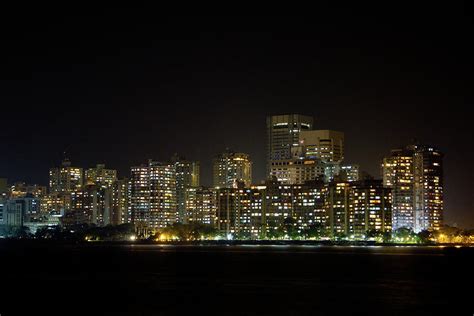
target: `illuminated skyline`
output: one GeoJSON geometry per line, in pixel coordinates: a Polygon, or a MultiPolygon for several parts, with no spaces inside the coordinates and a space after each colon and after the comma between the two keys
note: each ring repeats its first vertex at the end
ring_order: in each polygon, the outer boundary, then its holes
{"type": "Polygon", "coordinates": [[[405,18],[402,26],[397,19],[379,19],[375,29],[368,15],[342,21],[311,18],[227,17],[206,19],[179,17],[144,19],[142,9],[125,22],[114,9],[98,16],[80,15],[30,21],[9,33],[2,56],[4,61],[0,90],[4,121],[0,127],[3,152],[0,158],[0,176],[16,182],[47,184],[47,169],[59,165],[64,150],[76,166],[87,168],[103,162],[122,176],[128,175],[130,166],[140,164],[147,159],[166,160],[176,152],[201,163],[202,184],[212,184],[212,157],[229,147],[252,156],[255,183],[265,178],[265,119],[268,114],[299,113],[315,117],[314,128],[344,131],[346,159],[379,178],[382,159],[390,150],[412,142],[414,137],[422,143],[433,144],[445,153],[445,194],[446,222],[474,228],[472,192],[473,168],[472,129],[467,109],[472,103],[471,79],[473,50],[467,41],[471,19],[461,10],[452,13],[446,23],[425,16],[423,23],[415,16],[405,18]]]}

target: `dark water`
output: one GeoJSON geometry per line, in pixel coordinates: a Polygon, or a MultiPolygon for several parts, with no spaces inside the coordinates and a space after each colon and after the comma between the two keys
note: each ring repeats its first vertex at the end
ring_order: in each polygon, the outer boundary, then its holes
{"type": "Polygon", "coordinates": [[[337,247],[305,246],[166,246],[144,245],[61,245],[0,242],[1,281],[0,316],[17,315],[79,314],[84,315],[158,315],[164,314],[219,315],[352,315],[356,314],[373,315],[431,315],[435,314],[454,315],[474,315],[474,248],[404,247],[337,247]]]}

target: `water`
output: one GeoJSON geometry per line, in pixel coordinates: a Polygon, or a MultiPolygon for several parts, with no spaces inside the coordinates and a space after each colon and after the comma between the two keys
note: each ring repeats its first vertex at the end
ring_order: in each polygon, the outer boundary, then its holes
{"type": "Polygon", "coordinates": [[[472,299],[474,248],[434,247],[248,246],[182,246],[86,244],[78,245],[0,242],[0,252],[3,292],[0,298],[0,315],[46,314],[115,315],[208,314],[233,315],[351,315],[355,314],[374,315],[428,315],[439,314],[472,315],[474,311],[472,299]]]}

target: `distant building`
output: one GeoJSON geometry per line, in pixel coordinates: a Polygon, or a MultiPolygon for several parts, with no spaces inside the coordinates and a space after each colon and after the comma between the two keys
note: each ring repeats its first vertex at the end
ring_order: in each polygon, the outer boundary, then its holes
{"type": "Polygon", "coordinates": [[[361,173],[359,167],[359,165],[355,164],[343,164],[340,166],[339,177],[344,181],[351,182],[355,182],[361,180],[361,173]]]}
{"type": "Polygon", "coordinates": [[[220,188],[213,190],[192,188],[188,190],[188,213],[190,217],[190,222],[203,222],[213,224],[220,231],[221,235],[230,238],[268,238],[281,231],[285,225],[291,224],[299,235],[306,231],[317,231],[321,237],[332,238],[341,238],[366,239],[368,232],[379,234],[391,231],[392,224],[391,211],[391,189],[384,187],[381,180],[352,181],[335,181],[327,183],[320,180],[308,181],[303,184],[283,184],[277,181],[268,181],[264,184],[257,186],[234,188],[220,188]],[[215,221],[207,220],[215,215],[215,221]]]}
{"type": "Polygon", "coordinates": [[[112,224],[112,189],[103,187],[98,185],[85,185],[82,189],[71,192],[71,211],[84,214],[84,218],[85,222],[82,224],[93,224],[99,226],[106,226],[112,224]]]}
{"type": "Polygon", "coordinates": [[[200,183],[200,166],[199,162],[193,161],[188,161],[181,157],[176,155],[172,157],[172,162],[175,166],[176,178],[176,192],[177,206],[178,216],[179,222],[186,222],[186,191],[190,188],[195,188],[199,187],[200,183]]]}
{"type": "Polygon", "coordinates": [[[246,187],[250,186],[252,182],[252,163],[248,154],[238,153],[228,150],[227,151],[215,157],[213,163],[213,186],[216,188],[236,188],[241,182],[246,187]]]}
{"type": "Polygon", "coordinates": [[[0,178],[0,196],[2,196],[2,195],[7,193],[8,191],[8,182],[6,178],[0,178]]]}
{"type": "Polygon", "coordinates": [[[185,222],[190,223],[199,223],[211,225],[216,225],[216,192],[213,188],[199,187],[191,187],[186,190],[186,217],[185,222]]]}
{"type": "Polygon", "coordinates": [[[235,236],[238,238],[242,238],[246,237],[257,238],[262,230],[262,222],[263,202],[265,198],[264,191],[256,187],[251,188],[223,188],[217,189],[216,196],[216,227],[225,237],[235,236]]]}
{"type": "Polygon", "coordinates": [[[6,203],[7,199],[5,197],[1,196],[0,197],[0,225],[3,225],[4,223],[4,213],[6,210],[6,203]]]}
{"type": "Polygon", "coordinates": [[[303,184],[289,185],[285,185],[271,181],[266,181],[264,194],[265,198],[262,212],[264,217],[263,222],[265,229],[265,235],[282,226],[286,218],[292,218],[295,222],[296,228],[299,232],[313,225],[320,225],[325,227],[327,220],[327,216],[324,210],[324,203],[323,194],[324,185],[322,181],[314,181],[303,184]]]}
{"type": "Polygon", "coordinates": [[[307,158],[318,158],[325,162],[342,162],[344,159],[344,133],[342,132],[330,130],[308,130],[299,132],[299,143],[304,149],[305,154],[307,158]]]}
{"type": "Polygon", "coordinates": [[[129,179],[121,179],[114,182],[112,186],[112,225],[118,225],[131,222],[131,215],[129,212],[128,204],[129,198],[129,179]]]}
{"type": "Polygon", "coordinates": [[[9,226],[19,227],[24,226],[24,223],[27,222],[39,221],[40,215],[40,203],[39,199],[34,198],[30,197],[24,197],[22,198],[16,198],[10,199],[4,202],[3,211],[3,224],[9,226]]]}
{"type": "Polygon", "coordinates": [[[64,214],[67,208],[71,203],[71,197],[68,193],[68,195],[61,194],[57,192],[53,192],[42,197],[41,200],[41,213],[45,214],[53,212],[64,214]]]}
{"type": "Polygon", "coordinates": [[[342,237],[347,237],[349,234],[349,210],[350,184],[347,182],[330,182],[325,188],[324,208],[327,215],[328,221],[326,224],[330,236],[335,237],[339,236],[342,237]]]}
{"type": "Polygon", "coordinates": [[[324,181],[328,183],[338,179],[339,175],[341,171],[341,163],[339,162],[325,162],[324,165],[324,181]]]}
{"type": "Polygon", "coordinates": [[[104,164],[97,164],[95,168],[86,169],[85,173],[86,185],[98,185],[102,187],[106,187],[111,188],[114,182],[117,181],[117,171],[112,169],[106,169],[104,164]]]}
{"type": "Polygon", "coordinates": [[[271,161],[270,173],[271,177],[276,179],[279,182],[283,184],[303,184],[306,182],[324,178],[325,172],[325,165],[318,159],[292,158],[294,159],[282,160],[275,160],[271,161]]]}
{"type": "Polygon", "coordinates": [[[392,208],[391,204],[392,200],[391,189],[383,187],[383,180],[364,180],[366,181],[352,182],[350,187],[349,208],[349,235],[353,236],[358,239],[367,237],[368,232],[374,232],[383,233],[392,231],[392,208]]]}
{"type": "Polygon", "coordinates": [[[65,159],[60,167],[50,169],[50,180],[49,182],[50,192],[66,193],[70,193],[81,188],[83,184],[83,169],[81,168],[71,166],[71,162],[69,160],[65,159]]]}
{"type": "Polygon", "coordinates": [[[176,170],[174,164],[162,163],[149,160],[149,164],[131,168],[130,189],[129,203],[128,205],[132,223],[136,226],[138,233],[147,234],[156,230],[172,224],[178,221],[178,217],[176,201],[176,170]]]}
{"type": "Polygon", "coordinates": [[[41,198],[47,194],[47,190],[46,186],[41,186],[36,184],[32,185],[29,185],[23,182],[17,182],[10,186],[10,190],[9,194],[10,198],[17,198],[26,197],[27,195],[32,197],[41,198]]]}
{"type": "Polygon", "coordinates": [[[288,160],[293,158],[292,152],[292,148],[299,146],[299,140],[300,132],[310,130],[312,130],[314,121],[313,117],[296,114],[290,114],[288,115],[276,115],[267,117],[267,175],[270,175],[270,172],[272,161],[288,160]]]}
{"type": "Polygon", "coordinates": [[[437,230],[442,226],[444,205],[443,202],[443,154],[438,150],[430,146],[411,145],[403,149],[394,149],[389,157],[384,158],[382,168],[384,185],[392,189],[393,221],[393,229],[397,229],[403,227],[410,228],[417,232],[424,230],[437,230]]]}

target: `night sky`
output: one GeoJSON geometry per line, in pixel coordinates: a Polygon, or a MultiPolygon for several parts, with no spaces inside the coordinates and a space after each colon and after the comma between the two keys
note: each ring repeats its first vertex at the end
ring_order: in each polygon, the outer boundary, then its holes
{"type": "Polygon", "coordinates": [[[372,175],[380,177],[381,159],[393,149],[416,140],[439,147],[445,154],[445,222],[465,227],[474,227],[473,126],[470,109],[473,105],[473,19],[467,8],[460,6],[448,10],[441,8],[435,12],[425,10],[407,15],[361,13],[353,16],[350,11],[327,16],[324,11],[309,17],[186,17],[158,15],[147,9],[103,9],[87,14],[73,11],[12,15],[2,21],[1,70],[0,76],[1,134],[0,176],[12,181],[47,184],[49,168],[60,163],[63,150],[76,166],[90,167],[100,162],[119,170],[120,176],[128,176],[130,166],[147,162],[148,158],[167,160],[175,151],[189,159],[202,161],[202,184],[211,185],[211,158],[227,147],[250,154],[254,162],[254,182],[265,179],[265,116],[272,114],[299,113],[315,116],[315,128],[342,130],[346,137],[346,161],[359,164],[372,175]]]}

